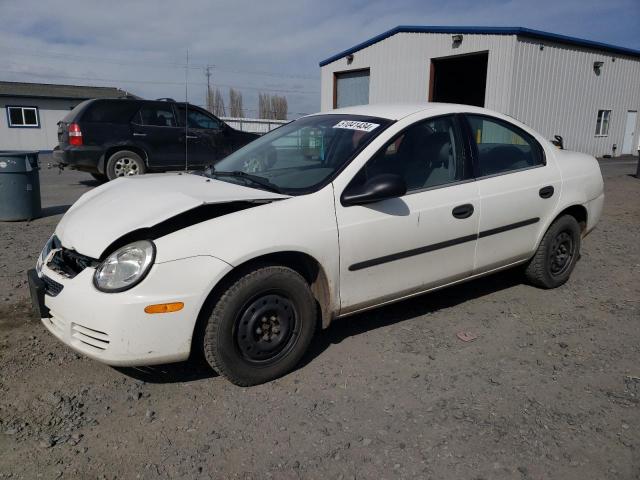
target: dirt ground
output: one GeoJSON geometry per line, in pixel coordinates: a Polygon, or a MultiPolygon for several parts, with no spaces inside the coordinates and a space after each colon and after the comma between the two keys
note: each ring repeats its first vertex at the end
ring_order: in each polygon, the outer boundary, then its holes
{"type": "Polygon", "coordinates": [[[54,339],[30,313],[24,276],[67,206],[94,184],[85,173],[42,171],[45,218],[28,223],[0,223],[0,478],[25,479],[89,478],[122,479],[181,478],[448,479],[640,479],[640,180],[628,175],[636,169],[629,161],[614,160],[602,163],[607,197],[604,215],[597,229],[583,241],[583,255],[567,285],[548,292],[523,284],[519,272],[506,272],[339,321],[317,337],[302,366],[285,378],[257,387],[239,389],[196,362],[141,369],[113,369],[77,355],[54,339]],[[479,337],[467,344],[455,336],[462,329],[479,337]]]}

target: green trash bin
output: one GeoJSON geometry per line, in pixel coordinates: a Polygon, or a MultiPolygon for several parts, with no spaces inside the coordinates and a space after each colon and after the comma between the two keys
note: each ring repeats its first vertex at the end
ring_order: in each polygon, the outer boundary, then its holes
{"type": "Polygon", "coordinates": [[[39,174],[38,151],[0,151],[0,221],[11,221],[30,220],[41,216],[41,204],[39,174]]]}

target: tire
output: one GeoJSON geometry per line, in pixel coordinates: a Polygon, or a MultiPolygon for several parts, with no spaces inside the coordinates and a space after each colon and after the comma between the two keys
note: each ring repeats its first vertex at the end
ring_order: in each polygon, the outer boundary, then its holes
{"type": "Polygon", "coordinates": [[[108,180],[113,180],[119,177],[126,176],[140,175],[145,173],[146,170],[145,165],[142,159],[137,153],[126,150],[121,150],[111,155],[107,162],[105,172],[108,180]]]}
{"type": "Polygon", "coordinates": [[[202,350],[207,363],[216,371],[238,386],[249,386],[268,382],[289,373],[300,361],[309,346],[315,330],[317,314],[315,300],[305,279],[292,269],[281,266],[260,266],[230,284],[215,301],[201,333],[202,350]]]}
{"type": "Polygon", "coordinates": [[[569,278],[580,255],[581,237],[581,229],[576,219],[569,215],[563,215],[553,222],[545,234],[535,254],[527,266],[525,272],[526,277],[531,284],[538,287],[548,289],[555,288],[565,283],[569,278]]]}
{"type": "Polygon", "coordinates": [[[108,180],[107,176],[102,174],[96,173],[90,173],[91,176],[97,181],[101,183],[104,183],[108,181],[108,180]]]}

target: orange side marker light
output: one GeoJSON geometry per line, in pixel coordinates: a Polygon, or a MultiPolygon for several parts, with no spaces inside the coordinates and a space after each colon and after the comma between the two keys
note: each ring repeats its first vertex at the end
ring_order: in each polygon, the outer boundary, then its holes
{"type": "Polygon", "coordinates": [[[171,302],[173,303],[168,303],[149,305],[144,308],[145,313],[151,314],[176,312],[182,310],[184,306],[184,302],[171,302]]]}

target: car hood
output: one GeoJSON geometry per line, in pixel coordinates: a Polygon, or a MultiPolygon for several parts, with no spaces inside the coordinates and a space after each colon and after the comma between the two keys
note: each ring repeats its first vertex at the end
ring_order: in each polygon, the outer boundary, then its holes
{"type": "Polygon", "coordinates": [[[124,235],[133,231],[152,227],[175,216],[203,205],[236,202],[252,202],[269,201],[286,198],[287,196],[195,175],[179,173],[175,174],[156,174],[133,177],[121,178],[96,188],[85,194],[67,211],[56,228],[56,234],[64,247],[93,258],[99,258],[108,246],[124,235]]]}

